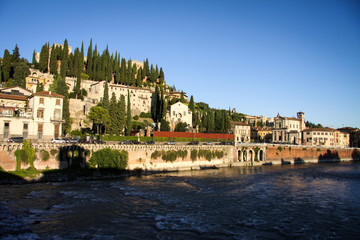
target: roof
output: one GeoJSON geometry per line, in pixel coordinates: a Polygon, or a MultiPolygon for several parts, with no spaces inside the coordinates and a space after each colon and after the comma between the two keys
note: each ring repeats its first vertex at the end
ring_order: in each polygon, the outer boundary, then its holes
{"type": "Polygon", "coordinates": [[[311,132],[315,131],[320,132],[333,132],[337,131],[337,130],[330,128],[327,127],[323,128],[309,128],[302,130],[306,132],[311,132]]]}
{"type": "Polygon", "coordinates": [[[0,99],[9,99],[13,100],[26,101],[27,99],[27,97],[26,96],[18,95],[6,94],[0,93],[0,99]]]}
{"type": "Polygon", "coordinates": [[[236,125],[249,126],[251,125],[241,122],[239,122],[231,121],[231,124],[236,125]]]}
{"type": "Polygon", "coordinates": [[[59,94],[54,93],[50,91],[41,91],[43,92],[38,92],[33,94],[30,98],[36,96],[40,96],[51,97],[64,98],[64,96],[59,94]]]}

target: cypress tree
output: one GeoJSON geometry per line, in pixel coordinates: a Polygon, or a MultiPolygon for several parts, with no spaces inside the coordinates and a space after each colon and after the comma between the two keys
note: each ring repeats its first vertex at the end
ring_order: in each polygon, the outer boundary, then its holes
{"type": "Polygon", "coordinates": [[[32,63],[34,65],[36,65],[37,61],[36,63],[36,59],[35,55],[36,57],[35,48],[33,52],[32,63]]]}
{"type": "Polygon", "coordinates": [[[11,60],[11,56],[8,50],[6,49],[5,48],[4,53],[3,59],[2,61],[3,81],[5,82],[10,78],[12,77],[11,70],[12,64],[11,60]]]}
{"type": "Polygon", "coordinates": [[[42,47],[40,54],[39,67],[40,71],[44,73],[48,71],[48,67],[49,55],[49,50],[47,44],[44,44],[42,47]]]}
{"type": "Polygon", "coordinates": [[[158,122],[158,118],[156,117],[158,117],[157,112],[158,114],[157,106],[158,108],[159,94],[159,90],[157,85],[156,84],[155,91],[155,92],[152,99],[152,103],[151,107],[152,105],[151,112],[152,118],[156,124],[158,122]]]}
{"type": "Polygon", "coordinates": [[[142,68],[140,67],[137,72],[136,81],[136,86],[141,87],[142,85],[142,68]]]}
{"type": "Polygon", "coordinates": [[[130,95],[129,91],[128,89],[128,93],[127,108],[127,117],[126,124],[127,132],[126,130],[127,136],[130,136],[132,126],[131,115],[131,110],[130,95]]]}
{"type": "Polygon", "coordinates": [[[64,80],[67,74],[68,64],[68,46],[67,39],[65,39],[64,42],[64,47],[62,51],[62,56],[61,63],[60,74],[64,80]]]}
{"type": "Polygon", "coordinates": [[[13,83],[14,86],[19,86],[25,88],[26,86],[25,79],[30,73],[28,65],[24,62],[20,62],[16,64],[15,65],[13,77],[14,82],[13,83]]]}
{"type": "Polygon", "coordinates": [[[122,134],[125,126],[125,124],[126,118],[125,120],[126,114],[126,108],[125,97],[124,95],[120,95],[120,98],[118,102],[118,112],[119,112],[118,116],[119,120],[118,119],[119,124],[118,129],[119,127],[120,134],[122,134]]]}
{"type": "Polygon", "coordinates": [[[128,62],[127,71],[127,82],[129,85],[133,85],[133,80],[132,75],[133,77],[132,72],[132,63],[131,58],[128,62]]]}
{"type": "Polygon", "coordinates": [[[4,82],[3,81],[3,76],[2,67],[0,64],[0,83],[4,82]]]}
{"type": "Polygon", "coordinates": [[[44,89],[43,84],[38,82],[37,84],[36,91],[36,92],[40,92],[44,91],[44,89]]]}
{"type": "Polygon", "coordinates": [[[194,127],[196,124],[196,119],[195,121],[196,117],[195,112],[195,108],[193,96],[192,94],[190,100],[189,104],[189,108],[192,112],[192,123],[194,127]]]}
{"type": "Polygon", "coordinates": [[[92,65],[93,58],[92,60],[92,38],[90,41],[90,44],[88,48],[87,59],[86,72],[90,79],[93,79],[92,72],[93,63],[92,65]]]}
{"type": "Polygon", "coordinates": [[[79,61],[80,63],[80,67],[82,73],[84,70],[84,51],[83,40],[82,42],[80,55],[81,57],[79,61]]]}
{"type": "Polygon", "coordinates": [[[109,107],[109,95],[108,84],[106,80],[105,83],[103,98],[103,108],[107,109],[108,111],[109,107]]]}
{"type": "Polygon", "coordinates": [[[81,70],[82,69],[78,68],[76,85],[75,90],[76,97],[77,99],[79,94],[80,96],[81,92],[80,90],[81,86],[81,70]]]}
{"type": "Polygon", "coordinates": [[[53,45],[52,49],[51,47],[50,63],[50,73],[53,74],[57,74],[58,65],[57,62],[57,57],[56,50],[53,45]]]}
{"type": "Polygon", "coordinates": [[[123,57],[121,60],[120,76],[120,80],[121,84],[126,84],[126,61],[123,57]]]}
{"type": "Polygon", "coordinates": [[[118,134],[119,132],[119,128],[118,130],[119,125],[118,118],[119,112],[118,110],[116,96],[114,92],[113,91],[112,96],[110,102],[109,109],[109,113],[111,121],[107,130],[107,133],[110,134],[118,134]]]}

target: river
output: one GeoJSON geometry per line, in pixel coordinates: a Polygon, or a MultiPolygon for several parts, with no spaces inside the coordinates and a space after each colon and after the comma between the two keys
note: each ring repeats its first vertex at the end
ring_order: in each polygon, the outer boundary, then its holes
{"type": "Polygon", "coordinates": [[[157,174],[146,176],[107,180],[28,184],[24,185],[0,185],[0,233],[3,239],[188,239],[360,239],[360,163],[334,163],[332,164],[288,165],[283,166],[241,167],[157,174]]]}

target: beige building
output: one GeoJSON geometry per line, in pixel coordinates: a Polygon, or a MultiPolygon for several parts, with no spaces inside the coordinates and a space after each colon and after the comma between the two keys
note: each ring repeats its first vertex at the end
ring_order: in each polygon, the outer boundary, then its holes
{"type": "Polygon", "coordinates": [[[314,146],[335,147],[348,147],[349,145],[349,135],[348,133],[344,133],[334,129],[330,128],[313,128],[311,129],[305,129],[303,132],[303,145],[314,146]]]}
{"type": "Polygon", "coordinates": [[[62,112],[63,102],[63,96],[49,92],[44,91],[28,96],[21,94],[0,94],[0,101],[2,101],[2,105],[0,107],[0,138],[4,141],[11,137],[23,137],[26,139],[40,141],[47,141],[55,137],[56,138],[61,135],[62,112]]]}
{"type": "Polygon", "coordinates": [[[302,131],[305,129],[305,122],[304,113],[302,112],[298,112],[297,114],[297,118],[295,118],[283,117],[278,114],[278,116],[274,118],[274,125],[272,137],[272,141],[275,143],[284,143],[297,144],[301,144],[302,139],[301,136],[302,131]]]}
{"type": "Polygon", "coordinates": [[[169,107],[168,110],[166,119],[170,122],[170,127],[171,131],[174,131],[176,125],[180,122],[182,122],[188,124],[189,128],[192,128],[192,112],[188,107],[188,106],[180,102],[177,102],[169,107]]]}
{"type": "Polygon", "coordinates": [[[240,142],[245,143],[249,143],[251,140],[251,128],[248,124],[240,122],[236,122],[232,121],[231,123],[232,129],[234,136],[235,143],[240,142]]]}

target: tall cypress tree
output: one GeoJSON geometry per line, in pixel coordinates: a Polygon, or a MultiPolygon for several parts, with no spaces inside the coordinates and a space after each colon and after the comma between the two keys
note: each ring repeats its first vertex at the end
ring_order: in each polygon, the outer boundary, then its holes
{"type": "Polygon", "coordinates": [[[109,93],[108,84],[106,80],[105,83],[103,98],[103,108],[108,109],[109,109],[109,93]]]}
{"type": "Polygon", "coordinates": [[[151,113],[153,121],[156,123],[158,122],[158,117],[157,112],[158,114],[158,110],[157,107],[158,109],[159,95],[159,89],[157,85],[156,85],[154,94],[153,95],[151,109],[151,113]]]}
{"type": "Polygon", "coordinates": [[[48,71],[47,67],[48,69],[49,53],[49,49],[47,45],[48,44],[44,44],[42,47],[40,54],[39,67],[40,71],[42,72],[46,72],[48,71]]]}
{"type": "Polygon", "coordinates": [[[67,39],[65,39],[64,42],[64,47],[62,53],[61,66],[60,70],[60,74],[64,80],[67,74],[68,66],[68,46],[67,39]]]}
{"type": "Polygon", "coordinates": [[[92,72],[93,63],[92,60],[93,62],[92,51],[92,38],[90,41],[90,46],[89,44],[87,55],[87,59],[86,72],[90,79],[93,79],[92,72]]]}
{"type": "Polygon", "coordinates": [[[34,48],[32,59],[32,63],[34,66],[37,62],[36,61],[36,56],[35,58],[36,55],[35,50],[34,48]]]}
{"type": "Polygon", "coordinates": [[[81,70],[82,69],[78,68],[76,85],[75,90],[76,97],[77,99],[79,94],[80,96],[81,90],[80,91],[81,86],[81,70]]]}
{"type": "Polygon", "coordinates": [[[120,98],[118,102],[118,112],[119,112],[118,116],[119,120],[118,119],[119,124],[118,129],[119,127],[120,134],[122,134],[125,126],[126,118],[126,108],[125,97],[124,95],[120,95],[120,98]]]}
{"type": "Polygon", "coordinates": [[[131,110],[130,95],[129,91],[128,89],[128,93],[127,108],[127,121],[126,119],[127,136],[130,136],[132,126],[131,115],[131,110]]]}
{"type": "Polygon", "coordinates": [[[119,112],[118,110],[116,96],[114,92],[113,91],[112,96],[110,102],[109,109],[109,113],[111,121],[108,127],[107,132],[109,134],[118,134],[119,132],[119,128],[118,130],[119,125],[118,118],[119,112]]]}
{"type": "Polygon", "coordinates": [[[12,67],[11,56],[8,50],[6,49],[5,48],[4,53],[3,59],[2,61],[3,81],[5,82],[10,78],[12,77],[11,69],[12,67]]]}
{"type": "Polygon", "coordinates": [[[55,74],[59,73],[57,71],[58,67],[57,60],[57,56],[55,47],[53,46],[51,49],[50,62],[49,67],[50,65],[50,72],[51,74],[55,74]]]}
{"type": "Polygon", "coordinates": [[[16,43],[14,50],[13,48],[12,61],[14,63],[16,63],[20,61],[20,54],[19,49],[16,43]]]}
{"type": "Polygon", "coordinates": [[[84,70],[84,45],[82,40],[82,42],[80,56],[81,56],[80,61],[80,67],[82,73],[84,70]]]}
{"type": "Polygon", "coordinates": [[[126,82],[126,61],[123,57],[121,60],[120,76],[120,80],[121,84],[126,84],[127,80],[126,82]]]}

